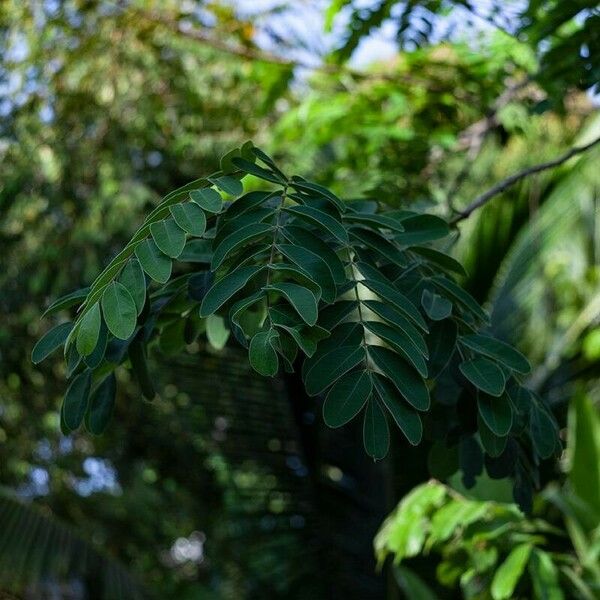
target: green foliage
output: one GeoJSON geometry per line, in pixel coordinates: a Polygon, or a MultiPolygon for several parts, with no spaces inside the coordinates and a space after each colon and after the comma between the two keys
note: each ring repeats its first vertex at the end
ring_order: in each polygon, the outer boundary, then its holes
{"type": "MultiPolygon", "coordinates": [[[[526,359],[509,345],[474,332],[488,320],[483,308],[446,272],[460,270],[454,260],[425,245],[449,234],[447,224],[437,217],[406,211],[375,212],[368,204],[345,202],[326,189],[296,176],[288,179],[269,157],[248,143],[228,155],[234,170],[222,171],[172,192],[147,218],[133,238],[93,282],[65,343],[65,356],[73,357],[73,380],[62,409],[65,429],[75,430],[86,416],[94,432],[102,429],[112,406],[113,384],[103,379],[128,357],[147,398],[155,395],[145,366],[144,347],[156,343],[165,354],[174,354],[195,338],[184,335],[186,321],[193,318],[210,319],[210,335],[224,343],[229,329],[238,342],[249,349],[250,365],[263,376],[274,376],[282,364],[289,371],[300,370],[308,395],[326,394],[324,420],[333,427],[343,425],[363,412],[363,437],[366,453],[378,460],[388,453],[390,416],[411,444],[420,443],[425,427],[450,446],[460,444],[464,479],[470,483],[481,470],[482,450],[467,427],[460,428],[460,406],[446,401],[448,378],[467,396],[478,400],[484,449],[493,458],[510,445],[505,475],[514,475],[516,464],[534,464],[561,448],[550,412],[520,386],[520,375],[529,369],[526,359]],[[178,265],[171,278],[171,263],[189,243],[187,235],[197,224],[212,247],[209,271],[201,262],[178,265]],[[241,178],[247,173],[277,186],[273,191],[252,192],[224,205],[212,185],[233,195],[242,195],[241,178]],[[174,205],[189,220],[184,230],[170,214],[174,205]],[[190,284],[199,275],[211,283],[197,292],[190,284]],[[112,338],[123,341],[118,355],[108,354],[112,338]],[[140,272],[140,266],[162,286],[152,288],[140,272]],[[101,346],[92,364],[77,359],[77,354],[91,355],[101,346]],[[510,396],[521,393],[525,401],[514,407],[510,396]],[[100,339],[100,332],[108,330],[108,344],[100,339]],[[93,380],[92,403],[87,402],[93,380]]],[[[515,492],[517,498],[527,498],[536,476],[534,467],[519,471],[515,492]]]]}
{"type": "MultiPolygon", "coordinates": [[[[419,486],[401,501],[396,509],[385,521],[375,539],[375,550],[380,564],[391,555],[397,565],[421,554],[440,554],[436,575],[440,585],[453,588],[460,587],[463,597],[481,600],[506,600],[512,598],[556,599],[571,598],[590,600],[597,597],[600,586],[600,572],[598,562],[599,509],[597,492],[600,469],[600,417],[589,399],[580,393],[572,403],[569,418],[568,453],[570,457],[567,482],[561,491],[554,483],[542,494],[545,501],[537,510],[552,518],[552,504],[561,510],[570,540],[546,519],[527,517],[514,505],[480,500],[463,496],[451,488],[435,481],[419,486]]],[[[402,577],[398,582],[404,590],[408,584],[402,577]]],[[[412,573],[417,585],[422,584],[416,575],[412,573]]],[[[409,562],[403,572],[410,572],[409,562]]]]}

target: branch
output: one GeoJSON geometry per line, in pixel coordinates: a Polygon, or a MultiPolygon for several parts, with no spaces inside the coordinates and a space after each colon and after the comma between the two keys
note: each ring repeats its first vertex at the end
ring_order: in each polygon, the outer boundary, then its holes
{"type": "Polygon", "coordinates": [[[476,210],[487,203],[494,197],[521,180],[533,174],[561,165],[572,157],[587,151],[600,142],[600,136],[591,142],[585,145],[573,148],[563,155],[553,160],[524,169],[514,174],[503,180],[478,197],[455,217],[450,223],[453,224],[467,218],[476,210]]]}

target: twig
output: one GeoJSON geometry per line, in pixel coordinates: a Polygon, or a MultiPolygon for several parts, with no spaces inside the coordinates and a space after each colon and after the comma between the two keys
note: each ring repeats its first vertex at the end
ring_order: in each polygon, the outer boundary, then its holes
{"type": "Polygon", "coordinates": [[[585,152],[600,142],[600,136],[591,142],[585,145],[573,148],[563,155],[553,160],[524,169],[506,178],[479,196],[470,204],[465,209],[461,210],[457,216],[451,220],[451,225],[469,217],[473,212],[488,202],[494,197],[521,180],[531,175],[560,165],[576,155],[585,152]]]}

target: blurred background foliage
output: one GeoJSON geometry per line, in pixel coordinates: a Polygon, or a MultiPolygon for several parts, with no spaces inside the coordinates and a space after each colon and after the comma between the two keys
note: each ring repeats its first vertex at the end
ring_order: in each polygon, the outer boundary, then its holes
{"type": "MultiPolygon", "coordinates": [[[[427,448],[409,449],[397,438],[392,458],[374,466],[363,456],[355,430],[324,431],[318,404],[300,395],[294,380],[257,381],[234,347],[192,346],[183,357],[155,357],[162,399],[147,405],[123,371],[115,419],[103,437],[59,434],[58,411],[64,376],[59,358],[34,369],[29,358],[34,342],[48,325],[39,318],[53,297],[85,285],[130,236],[150,207],[169,190],[216,169],[219,156],[250,137],[286,165],[328,186],[397,207],[410,206],[451,217],[484,190],[515,171],[553,158],[600,135],[598,104],[600,17],[596,2],[462,0],[251,2],[204,1],[4,0],[0,9],[0,314],[0,584],[0,590],[22,597],[107,598],[146,596],[175,598],[334,597],[364,598],[399,597],[394,568],[377,575],[371,542],[386,513],[411,489],[427,480],[427,448]]],[[[467,267],[466,287],[491,310],[493,332],[519,347],[535,365],[529,384],[550,402],[571,449],[574,427],[567,429],[567,415],[575,397],[586,397],[591,412],[599,409],[600,317],[600,146],[555,168],[526,179],[459,224],[451,250],[467,267]]],[[[584,561],[565,512],[537,507],[550,504],[540,496],[535,505],[549,526],[560,530],[560,549],[580,570],[584,561]]],[[[596,482],[593,459],[581,451],[568,470],[545,464],[540,489],[562,489],[578,464],[590,468],[578,481],[596,482]]],[[[461,597],[468,592],[437,586],[433,554],[399,578],[421,577],[443,597],[461,597]]],[[[503,486],[483,475],[475,488],[480,501],[505,501],[503,486]]],[[[436,475],[463,494],[468,492],[446,472],[436,475]]],[[[587,598],[576,585],[564,596],[587,598]]],[[[590,560],[598,558],[597,532],[590,560]]]]}

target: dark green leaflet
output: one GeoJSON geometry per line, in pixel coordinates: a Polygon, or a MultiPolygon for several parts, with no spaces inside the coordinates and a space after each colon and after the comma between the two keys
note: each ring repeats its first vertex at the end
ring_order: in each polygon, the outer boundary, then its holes
{"type": "Polygon", "coordinates": [[[80,322],[77,334],[76,343],[77,350],[81,356],[87,356],[91,354],[96,346],[99,337],[101,324],[101,316],[100,305],[97,301],[84,316],[80,322]]]}
{"type": "Polygon", "coordinates": [[[44,318],[62,310],[67,309],[79,303],[87,297],[90,289],[88,286],[84,288],[80,289],[63,296],[52,303],[50,305],[42,314],[40,318],[44,318]]]}
{"type": "Polygon", "coordinates": [[[205,213],[196,203],[191,202],[187,202],[174,205],[170,207],[171,214],[178,226],[183,230],[193,236],[200,237],[205,233],[207,223],[205,213]]]}
{"type": "Polygon", "coordinates": [[[373,379],[377,395],[407,439],[413,445],[418,445],[422,439],[423,429],[421,419],[418,413],[410,407],[406,406],[403,399],[398,397],[398,393],[392,384],[386,379],[377,374],[373,374],[373,379]]]}
{"type": "Polygon", "coordinates": [[[364,416],[363,429],[363,441],[366,452],[370,456],[375,460],[383,459],[389,450],[389,429],[386,417],[378,401],[373,397],[368,403],[364,416]]]}
{"type": "Polygon", "coordinates": [[[480,319],[485,322],[489,322],[489,317],[472,296],[457,285],[454,281],[442,276],[435,276],[430,279],[433,283],[454,300],[480,319]]]}
{"type": "Polygon", "coordinates": [[[442,219],[433,215],[425,214],[413,216],[401,220],[405,232],[396,235],[395,239],[400,243],[407,246],[411,246],[416,244],[420,244],[442,238],[447,236],[449,232],[448,224],[442,219]]]}
{"type": "Polygon", "coordinates": [[[323,407],[323,415],[325,423],[331,427],[339,427],[347,423],[358,414],[365,404],[370,396],[372,391],[372,384],[371,377],[368,371],[363,370],[348,373],[340,378],[331,388],[325,400],[323,407]]]}
{"type": "Polygon", "coordinates": [[[65,395],[62,409],[64,422],[67,428],[72,431],[76,430],[82,422],[87,409],[91,383],[91,371],[86,370],[75,377],[71,383],[65,395]]]}
{"type": "Polygon", "coordinates": [[[325,355],[321,355],[317,360],[313,362],[311,367],[305,374],[304,379],[306,390],[309,395],[316,395],[322,392],[344,374],[363,361],[365,357],[365,353],[363,347],[349,346],[344,346],[333,350],[325,355]]]}
{"type": "Polygon", "coordinates": [[[257,333],[251,340],[249,350],[249,358],[251,366],[260,374],[266,376],[273,376],[277,373],[278,367],[278,359],[277,354],[273,346],[274,341],[278,336],[277,332],[273,329],[257,333]]]}
{"type": "Polygon", "coordinates": [[[191,200],[201,207],[204,211],[212,213],[218,213],[221,211],[223,202],[220,194],[215,190],[211,188],[203,188],[201,189],[190,191],[190,196],[191,200]]]}
{"type": "Polygon", "coordinates": [[[448,271],[453,272],[459,275],[466,275],[466,272],[461,264],[452,257],[431,248],[418,246],[412,246],[410,251],[424,257],[429,261],[439,266],[448,271]]]}
{"type": "Polygon", "coordinates": [[[66,322],[58,325],[49,330],[35,345],[32,351],[31,359],[34,364],[38,364],[63,345],[73,327],[73,322],[66,322]]]}
{"type": "Polygon", "coordinates": [[[115,401],[116,385],[116,377],[111,372],[96,389],[92,395],[90,400],[85,422],[87,430],[94,435],[99,435],[104,432],[112,415],[115,401]]]}
{"type": "Polygon", "coordinates": [[[210,288],[203,300],[200,309],[200,316],[205,317],[213,313],[217,310],[238,291],[244,287],[252,277],[264,269],[264,267],[256,266],[245,266],[234,270],[218,281],[210,288]]]}
{"type": "Polygon", "coordinates": [[[483,448],[488,455],[495,458],[500,456],[504,451],[507,445],[508,440],[508,436],[499,436],[490,429],[479,412],[478,419],[478,431],[483,448]]]}
{"type": "Polygon", "coordinates": [[[170,258],[177,258],[183,250],[186,240],[185,232],[179,226],[173,218],[169,218],[152,224],[150,228],[152,237],[158,249],[170,258]]]}
{"type": "Polygon", "coordinates": [[[135,329],[137,321],[137,312],[134,300],[126,288],[120,282],[113,282],[106,287],[102,297],[102,310],[104,318],[110,332],[119,339],[126,340],[132,335],[135,329]]]}
{"type": "Polygon", "coordinates": [[[137,380],[143,395],[149,401],[153,400],[156,394],[155,389],[150,376],[147,364],[145,348],[140,340],[136,339],[129,345],[128,352],[134,374],[137,380]]]}
{"type": "Polygon", "coordinates": [[[294,176],[289,186],[296,189],[317,197],[323,197],[333,204],[340,213],[344,213],[346,211],[346,207],[345,203],[329,190],[324,187],[319,185],[294,176]]]}
{"type": "Polygon", "coordinates": [[[146,239],[139,244],[135,249],[135,253],[143,269],[151,278],[159,283],[166,283],[169,279],[171,275],[172,267],[171,259],[166,256],[162,253],[151,239],[146,239]]]}
{"type": "Polygon", "coordinates": [[[282,294],[290,303],[302,318],[308,325],[315,325],[318,317],[317,303],[317,299],[311,291],[297,284],[291,283],[275,283],[264,288],[265,290],[276,291],[282,294]]]}
{"type": "Polygon", "coordinates": [[[214,250],[211,264],[211,268],[214,272],[234,251],[253,241],[272,233],[273,229],[273,225],[262,223],[253,223],[235,231],[224,239],[214,250]]]}
{"type": "Polygon", "coordinates": [[[138,315],[141,313],[145,303],[146,295],[146,281],[143,269],[139,261],[135,258],[131,258],[125,266],[118,279],[119,282],[124,285],[133,298],[138,315]]]}
{"type": "Polygon", "coordinates": [[[350,223],[358,223],[365,224],[401,233],[404,232],[403,224],[395,219],[384,214],[372,214],[352,213],[348,212],[344,217],[344,220],[350,223]]]}
{"type": "Polygon", "coordinates": [[[531,369],[529,362],[522,354],[509,345],[501,341],[486,335],[473,334],[459,337],[459,341],[465,346],[478,353],[489,357],[501,363],[510,369],[523,374],[529,373],[531,369]]]}
{"type": "Polygon", "coordinates": [[[406,363],[392,351],[382,347],[376,346],[370,346],[368,349],[368,354],[378,368],[391,381],[406,400],[415,408],[422,411],[427,411],[430,406],[430,401],[429,392],[422,378],[406,363]]]}
{"type": "Polygon", "coordinates": [[[467,379],[476,387],[486,393],[496,397],[501,396],[504,390],[505,384],[505,376],[501,369],[493,362],[484,358],[476,358],[460,364],[460,370],[467,379]]]}
{"type": "Polygon", "coordinates": [[[341,223],[326,213],[314,208],[306,206],[295,206],[293,207],[284,207],[284,210],[298,218],[309,222],[320,229],[329,233],[341,243],[346,244],[349,242],[348,235],[341,223]]]}
{"type": "Polygon", "coordinates": [[[222,191],[232,196],[240,196],[243,192],[243,186],[241,182],[236,178],[229,175],[222,175],[224,176],[213,177],[209,177],[209,180],[217,187],[222,191]]]}
{"type": "Polygon", "coordinates": [[[278,184],[285,184],[285,180],[281,178],[281,176],[272,171],[259,166],[240,157],[235,157],[230,161],[237,167],[249,174],[264,180],[278,184]]]}
{"type": "Polygon", "coordinates": [[[380,234],[372,231],[359,228],[352,228],[350,231],[350,236],[378,254],[393,264],[400,265],[405,265],[405,258],[401,251],[392,243],[380,234]]]}
{"type": "Polygon", "coordinates": [[[507,435],[511,430],[513,419],[511,404],[507,396],[503,396],[499,398],[493,397],[483,393],[479,393],[478,398],[478,405],[479,413],[487,426],[496,436],[502,437],[507,435]]]}
{"type": "Polygon", "coordinates": [[[452,304],[450,301],[443,297],[424,288],[421,298],[421,304],[430,319],[437,321],[445,319],[450,316],[452,309],[452,304]]]}

